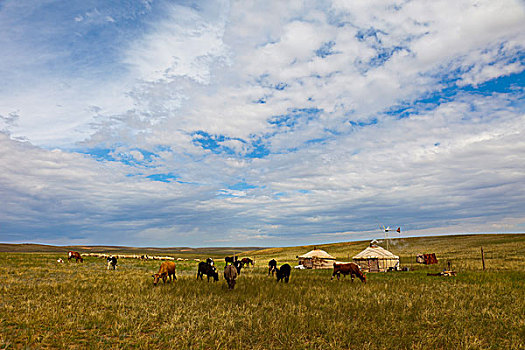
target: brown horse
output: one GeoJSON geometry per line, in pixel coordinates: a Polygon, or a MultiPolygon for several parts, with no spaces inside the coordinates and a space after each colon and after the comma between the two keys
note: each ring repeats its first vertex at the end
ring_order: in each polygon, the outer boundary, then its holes
{"type": "Polygon", "coordinates": [[[352,282],[353,282],[355,276],[357,276],[364,283],[366,283],[366,277],[362,272],[360,268],[357,264],[351,262],[349,263],[335,263],[333,264],[334,270],[331,278],[332,280],[335,275],[338,275],[337,276],[338,281],[341,273],[344,277],[350,273],[352,282]]]}
{"type": "Polygon", "coordinates": [[[80,259],[80,262],[83,262],[83,258],[81,256],[79,252],[71,251],[69,251],[68,254],[68,261],[69,261],[73,258],[75,258],[77,263],[80,259]]]}
{"type": "Polygon", "coordinates": [[[226,282],[227,280],[228,288],[230,289],[234,289],[236,281],[237,275],[238,277],[237,269],[232,265],[226,265],[225,269],[224,270],[224,275],[226,282]]]}

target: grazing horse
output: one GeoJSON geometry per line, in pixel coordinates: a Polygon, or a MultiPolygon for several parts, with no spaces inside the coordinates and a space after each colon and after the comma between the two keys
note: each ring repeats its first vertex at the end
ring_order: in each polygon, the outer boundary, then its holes
{"type": "Polygon", "coordinates": [[[172,280],[172,275],[176,281],[176,279],[177,279],[175,274],[176,266],[174,262],[170,261],[163,261],[158,271],[159,272],[151,276],[154,278],[154,285],[158,285],[157,284],[162,277],[163,282],[166,283],[166,279],[169,278],[169,282],[173,281],[172,280]]]}
{"type": "Polygon", "coordinates": [[[75,259],[77,263],[80,259],[80,262],[83,262],[83,258],[81,256],[79,252],[71,251],[69,251],[68,254],[68,260],[69,262],[72,258],[76,258],[75,259]]]}
{"type": "Polygon", "coordinates": [[[224,277],[227,282],[229,290],[230,289],[234,289],[236,281],[236,279],[238,275],[236,268],[232,265],[226,265],[225,269],[224,270],[224,277]]]}
{"type": "Polygon", "coordinates": [[[244,267],[249,266],[251,264],[253,267],[255,263],[252,259],[248,258],[243,258],[242,257],[241,262],[243,266],[244,267]]]}
{"type": "Polygon", "coordinates": [[[276,269],[276,272],[277,282],[284,280],[284,282],[288,283],[291,271],[291,266],[288,264],[283,264],[281,267],[276,269]]]}
{"type": "Polygon", "coordinates": [[[218,281],[219,280],[218,275],[218,273],[215,267],[206,262],[199,262],[198,267],[197,280],[200,276],[201,281],[203,279],[203,275],[207,275],[208,279],[208,283],[211,276],[212,278],[213,276],[214,281],[218,281]]]}
{"type": "Polygon", "coordinates": [[[272,277],[277,269],[277,261],[274,259],[273,259],[269,261],[268,266],[269,267],[268,271],[268,275],[272,274],[272,277]]]}
{"type": "Polygon", "coordinates": [[[360,268],[357,264],[356,264],[352,262],[348,263],[335,263],[333,264],[334,270],[331,279],[333,279],[337,274],[337,278],[339,281],[340,275],[342,273],[344,277],[350,273],[352,282],[353,282],[355,276],[357,276],[364,283],[366,283],[366,277],[362,272],[360,268]]]}

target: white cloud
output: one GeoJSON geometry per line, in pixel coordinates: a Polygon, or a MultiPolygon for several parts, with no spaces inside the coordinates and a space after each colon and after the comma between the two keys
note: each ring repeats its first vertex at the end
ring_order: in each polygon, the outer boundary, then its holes
{"type": "MultiPolygon", "coordinates": [[[[52,41],[30,49],[5,25],[0,25],[9,35],[0,40],[16,58],[0,58],[0,73],[12,83],[12,89],[0,89],[0,194],[12,205],[0,216],[0,227],[10,227],[0,238],[7,240],[27,239],[105,242],[115,239],[105,233],[114,232],[125,244],[191,244],[205,241],[250,244],[291,244],[301,237],[308,242],[372,234],[379,221],[410,226],[413,233],[479,230],[486,226],[511,230],[524,223],[519,208],[525,197],[522,187],[525,171],[518,157],[525,152],[524,136],[523,89],[475,92],[489,80],[522,72],[524,6],[520,1],[417,1],[386,3],[379,1],[337,1],[332,4],[235,2],[203,3],[196,7],[149,2],[132,13],[123,14],[98,6],[71,11],[67,18],[80,38],[86,38],[82,25],[99,33],[122,20],[143,20],[118,40],[112,55],[101,51],[87,59],[66,54],[67,49],[52,41]],[[117,161],[99,161],[67,150],[105,148],[117,161]],[[247,184],[247,189],[230,189],[238,183],[247,184]],[[40,64],[33,56],[41,54],[46,61],[40,64]],[[70,69],[83,63],[84,72],[70,69]],[[14,141],[25,138],[30,144],[14,141]],[[65,69],[55,68],[62,61],[65,69]]],[[[9,21],[11,28],[27,28],[33,24],[9,21]]],[[[109,34],[101,45],[111,48],[109,34]]],[[[0,24],[8,11],[0,10],[0,24]]],[[[92,52],[83,47],[74,53],[92,52]]]]}
{"type": "Polygon", "coordinates": [[[208,84],[211,78],[211,65],[217,61],[224,64],[228,61],[228,51],[222,40],[224,29],[224,16],[221,12],[226,9],[217,9],[218,13],[212,13],[219,18],[204,18],[200,12],[184,6],[173,5],[167,8],[167,17],[159,23],[154,25],[152,31],[132,44],[126,55],[125,63],[131,65],[133,74],[140,79],[147,81],[170,80],[179,77],[187,77],[201,84],[208,84]]]}
{"type": "Polygon", "coordinates": [[[131,156],[138,161],[140,161],[144,160],[144,158],[143,154],[139,151],[130,151],[131,156]]]}

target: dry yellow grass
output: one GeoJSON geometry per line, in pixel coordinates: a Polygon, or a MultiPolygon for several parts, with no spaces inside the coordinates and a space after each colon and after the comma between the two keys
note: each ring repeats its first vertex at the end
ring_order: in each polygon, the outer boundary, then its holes
{"type": "MultiPolygon", "coordinates": [[[[196,280],[196,262],[178,263],[178,280],[174,283],[153,287],[150,275],[158,269],[159,261],[120,260],[117,271],[107,271],[103,259],[89,258],[83,263],[56,264],[57,253],[0,253],[0,348],[129,348],[160,349],[174,348],[217,349],[356,349],[519,349],[524,347],[525,325],[523,318],[525,307],[525,245],[523,236],[439,237],[410,241],[396,253],[409,263],[413,252],[424,248],[450,260],[461,271],[457,277],[445,278],[425,276],[428,271],[439,271],[443,265],[427,267],[413,265],[413,272],[369,274],[367,285],[347,280],[330,281],[331,271],[294,270],[289,284],[279,284],[268,275],[264,262],[276,256],[281,264],[286,260],[294,263],[297,254],[305,251],[304,247],[249,253],[257,258],[257,266],[243,271],[234,291],[228,290],[223,279],[216,283],[196,280]],[[481,244],[485,247],[488,270],[482,272],[478,249],[481,244]]],[[[341,244],[322,247],[339,258],[364,248],[358,244],[341,244]]]]}

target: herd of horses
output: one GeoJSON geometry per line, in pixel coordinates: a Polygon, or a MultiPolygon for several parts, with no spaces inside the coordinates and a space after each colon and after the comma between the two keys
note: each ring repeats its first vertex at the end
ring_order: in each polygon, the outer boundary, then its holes
{"type": "MultiPolygon", "coordinates": [[[[235,256],[231,257],[225,257],[225,266],[223,274],[229,289],[234,289],[237,279],[241,272],[242,268],[255,265],[255,261],[249,258],[238,259],[238,257],[235,256]]],[[[366,277],[357,264],[353,263],[334,263],[333,269],[332,279],[336,276],[339,281],[340,275],[346,276],[350,274],[352,281],[357,277],[364,283],[366,283],[366,277]]],[[[176,274],[176,264],[172,261],[163,261],[157,273],[153,274],[153,284],[157,285],[162,278],[163,283],[170,282],[177,279],[176,274]]],[[[278,282],[282,281],[288,284],[291,274],[291,266],[286,263],[278,267],[276,259],[271,259],[268,264],[268,275],[276,276],[278,282]]],[[[219,280],[219,274],[212,258],[209,258],[205,261],[201,261],[198,265],[197,278],[202,280],[204,275],[206,275],[209,283],[210,277],[215,281],[219,280]]],[[[83,262],[80,252],[68,251],[68,261],[74,258],[77,261],[83,262]]],[[[115,269],[117,265],[117,258],[113,256],[107,257],[108,269],[115,269]]]]}

